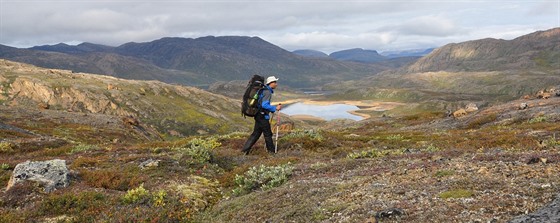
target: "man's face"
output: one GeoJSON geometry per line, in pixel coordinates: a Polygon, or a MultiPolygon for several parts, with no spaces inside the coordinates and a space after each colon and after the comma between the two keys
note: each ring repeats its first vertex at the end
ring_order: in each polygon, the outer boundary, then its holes
{"type": "Polygon", "coordinates": [[[275,81],[270,83],[269,82],[269,86],[273,89],[275,89],[277,86],[277,82],[275,81]]]}

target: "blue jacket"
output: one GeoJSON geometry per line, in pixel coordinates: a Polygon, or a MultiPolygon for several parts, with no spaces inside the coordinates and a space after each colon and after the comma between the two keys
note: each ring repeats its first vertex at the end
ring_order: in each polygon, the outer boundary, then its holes
{"type": "Polygon", "coordinates": [[[269,103],[271,102],[272,94],[274,93],[273,89],[266,85],[264,89],[262,90],[260,96],[259,94],[259,99],[261,102],[261,113],[265,115],[265,119],[268,120],[270,119],[269,113],[272,112],[272,113],[276,112],[276,106],[273,106],[269,103]]]}

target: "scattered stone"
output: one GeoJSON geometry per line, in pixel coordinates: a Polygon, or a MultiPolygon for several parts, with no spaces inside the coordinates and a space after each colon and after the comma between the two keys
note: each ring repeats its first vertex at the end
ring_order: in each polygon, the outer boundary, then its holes
{"type": "Polygon", "coordinates": [[[468,113],[474,112],[479,110],[479,109],[475,103],[470,103],[466,105],[465,110],[468,113]]]}
{"type": "Polygon", "coordinates": [[[519,105],[519,109],[522,110],[524,110],[528,108],[528,104],[526,103],[522,103],[519,105]]]}
{"type": "Polygon", "coordinates": [[[45,110],[50,108],[50,105],[47,103],[46,103],[42,102],[44,103],[39,103],[38,107],[41,109],[45,109],[45,110]]]}
{"type": "Polygon", "coordinates": [[[549,99],[551,97],[551,93],[543,91],[541,91],[537,94],[537,98],[542,99],[549,99]]]}
{"type": "Polygon", "coordinates": [[[67,187],[69,184],[69,178],[68,176],[69,172],[67,168],[65,160],[55,159],[56,160],[42,161],[27,161],[23,163],[17,164],[10,179],[6,190],[8,190],[16,184],[25,181],[32,181],[40,183],[43,187],[45,192],[51,192],[59,188],[67,187]]]}
{"type": "Polygon", "coordinates": [[[529,160],[527,163],[528,164],[534,164],[541,163],[545,164],[549,161],[547,160],[549,159],[545,158],[534,157],[530,159],[529,160]]]}
{"type": "Polygon", "coordinates": [[[354,137],[360,137],[360,135],[352,133],[352,134],[345,135],[345,137],[351,138],[354,137]]]}
{"type": "Polygon", "coordinates": [[[153,167],[158,167],[159,165],[160,160],[154,160],[150,158],[150,159],[147,160],[143,162],[138,166],[142,169],[153,167]]]}
{"type": "Polygon", "coordinates": [[[127,125],[136,126],[140,125],[139,124],[139,121],[135,118],[131,116],[126,116],[122,118],[123,123],[127,125]]]}
{"type": "Polygon", "coordinates": [[[376,213],[375,218],[379,221],[383,220],[381,219],[394,218],[399,217],[405,214],[404,210],[397,208],[393,208],[386,210],[376,213]]]}
{"type": "Polygon", "coordinates": [[[171,136],[178,137],[183,137],[184,135],[179,132],[175,130],[168,130],[168,132],[171,136]]]}
{"type": "Polygon", "coordinates": [[[468,114],[467,113],[465,109],[460,109],[458,110],[454,112],[453,111],[453,115],[455,118],[459,118],[464,116],[468,114]]]}

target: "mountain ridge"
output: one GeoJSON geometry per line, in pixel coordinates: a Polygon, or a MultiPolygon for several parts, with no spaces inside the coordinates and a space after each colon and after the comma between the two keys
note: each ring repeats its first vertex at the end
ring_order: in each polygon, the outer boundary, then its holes
{"type": "Polygon", "coordinates": [[[50,46],[42,46],[23,49],[8,47],[0,47],[0,58],[27,63],[49,68],[73,70],[79,72],[97,73],[132,79],[161,80],[168,83],[177,83],[187,85],[208,85],[217,81],[244,80],[253,74],[274,75],[284,76],[284,84],[296,87],[311,87],[334,81],[354,79],[371,75],[391,68],[385,65],[366,64],[317,58],[303,58],[270,43],[258,37],[225,36],[221,37],[208,36],[194,39],[190,38],[168,37],[148,42],[140,43],[129,42],[117,47],[111,47],[88,43],[72,46],[61,44],[50,46]],[[99,64],[100,57],[107,59],[106,63],[99,64]]]}
{"type": "Polygon", "coordinates": [[[505,40],[489,38],[458,43],[451,43],[436,49],[410,66],[404,69],[409,73],[418,72],[443,71],[489,71],[519,69],[524,69],[548,66],[553,69],[560,69],[560,61],[556,60],[560,57],[560,28],[556,28],[548,30],[539,31],[521,36],[511,40],[505,40]]]}

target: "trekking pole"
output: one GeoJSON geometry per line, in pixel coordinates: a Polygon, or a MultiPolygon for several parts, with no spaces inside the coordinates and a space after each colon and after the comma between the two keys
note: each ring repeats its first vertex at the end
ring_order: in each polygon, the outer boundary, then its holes
{"type": "MultiPolygon", "coordinates": [[[[269,124],[273,122],[272,121],[274,117],[274,113],[271,113],[271,116],[269,120],[269,124]]],[[[266,147],[266,143],[265,141],[264,147],[265,151],[267,148],[266,147]]]]}
{"type": "Polygon", "coordinates": [[[275,153],[277,153],[278,139],[279,132],[280,118],[280,114],[278,114],[277,117],[276,130],[275,145],[275,153]]]}

